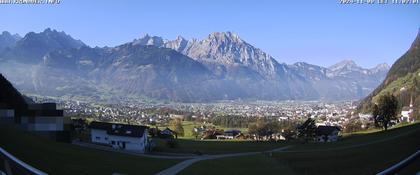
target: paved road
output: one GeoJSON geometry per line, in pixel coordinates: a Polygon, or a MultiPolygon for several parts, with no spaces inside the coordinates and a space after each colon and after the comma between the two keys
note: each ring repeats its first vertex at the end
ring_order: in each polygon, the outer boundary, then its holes
{"type": "MultiPolygon", "coordinates": [[[[207,160],[222,158],[232,157],[243,156],[254,155],[262,153],[265,153],[263,152],[246,152],[242,153],[233,153],[229,154],[211,155],[205,155],[195,158],[186,160],[175,165],[171,167],[156,174],[154,175],[175,175],[196,162],[200,161],[207,160]]],[[[287,146],[283,147],[267,151],[264,151],[270,153],[274,152],[278,152],[282,151],[291,147],[292,146],[287,146]]]]}

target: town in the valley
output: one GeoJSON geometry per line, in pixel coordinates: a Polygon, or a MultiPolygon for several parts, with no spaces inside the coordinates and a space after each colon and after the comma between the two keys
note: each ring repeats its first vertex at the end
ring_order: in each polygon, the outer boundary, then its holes
{"type": "MultiPolygon", "coordinates": [[[[250,102],[242,101],[222,101],[210,103],[158,103],[116,104],[99,104],[70,100],[60,100],[36,97],[31,98],[40,103],[55,101],[58,107],[64,111],[63,115],[72,119],[72,128],[77,132],[73,139],[80,143],[97,144],[108,145],[118,149],[125,149],[144,152],[153,152],[155,145],[153,138],[160,140],[167,140],[169,143],[179,138],[185,139],[202,140],[212,139],[217,140],[231,140],[280,141],[299,139],[299,127],[312,124],[314,128],[313,142],[331,142],[338,141],[343,134],[366,130],[374,128],[372,114],[363,114],[357,112],[358,101],[325,102],[321,101],[254,101],[250,102]],[[142,145],[141,147],[130,147],[128,143],[142,145]]],[[[411,104],[403,108],[396,120],[391,121],[390,126],[404,122],[414,122],[413,108],[411,104]]]]}

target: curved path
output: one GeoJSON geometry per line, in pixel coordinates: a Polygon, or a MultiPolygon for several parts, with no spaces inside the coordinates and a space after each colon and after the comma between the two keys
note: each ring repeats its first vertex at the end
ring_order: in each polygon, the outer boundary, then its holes
{"type": "Polygon", "coordinates": [[[170,159],[187,159],[175,165],[156,174],[157,175],[174,175],[178,173],[184,169],[198,161],[215,159],[231,157],[243,156],[254,155],[262,153],[267,153],[278,152],[282,151],[291,147],[292,146],[286,146],[278,148],[272,150],[257,152],[252,152],[232,153],[228,154],[208,155],[191,155],[187,154],[183,155],[182,154],[176,155],[159,155],[139,153],[133,152],[131,151],[117,150],[107,146],[100,145],[81,142],[73,142],[74,145],[76,145],[93,149],[122,153],[137,156],[145,157],[149,158],[170,159]]]}
{"type": "Polygon", "coordinates": [[[254,152],[234,153],[230,154],[212,155],[206,155],[191,159],[186,160],[175,165],[171,167],[156,174],[157,175],[174,175],[178,173],[184,169],[198,161],[215,159],[222,158],[232,157],[243,156],[254,155],[262,153],[278,152],[282,151],[291,147],[292,146],[286,146],[284,147],[283,147],[267,151],[263,152],[254,152]]]}

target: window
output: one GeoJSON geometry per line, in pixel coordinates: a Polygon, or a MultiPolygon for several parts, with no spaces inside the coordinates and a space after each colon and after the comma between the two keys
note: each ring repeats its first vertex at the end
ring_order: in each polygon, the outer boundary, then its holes
{"type": "Polygon", "coordinates": [[[112,141],[111,144],[114,145],[115,145],[115,141],[112,141]]]}
{"type": "Polygon", "coordinates": [[[106,137],[103,139],[108,140],[108,138],[106,137]]]}
{"type": "Polygon", "coordinates": [[[100,137],[98,136],[95,137],[96,140],[100,140],[100,137]]]}

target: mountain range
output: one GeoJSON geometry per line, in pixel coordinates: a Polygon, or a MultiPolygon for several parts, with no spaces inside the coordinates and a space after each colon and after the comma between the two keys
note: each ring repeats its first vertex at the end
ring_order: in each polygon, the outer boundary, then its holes
{"type": "Polygon", "coordinates": [[[91,47],[63,32],[49,29],[39,33],[30,32],[23,37],[4,32],[0,35],[0,72],[6,76],[14,85],[24,93],[80,99],[113,102],[124,100],[136,100],[147,98],[186,102],[206,102],[216,100],[233,100],[238,99],[265,100],[343,100],[363,98],[375,89],[385,77],[389,69],[388,65],[382,64],[370,69],[362,68],[350,60],[346,60],[327,68],[306,63],[300,62],[290,65],[276,61],[273,57],[248,43],[233,32],[216,32],[201,40],[193,39],[187,40],[180,36],[173,40],[167,40],[160,37],[147,35],[143,37],[115,47],[91,47]]]}

